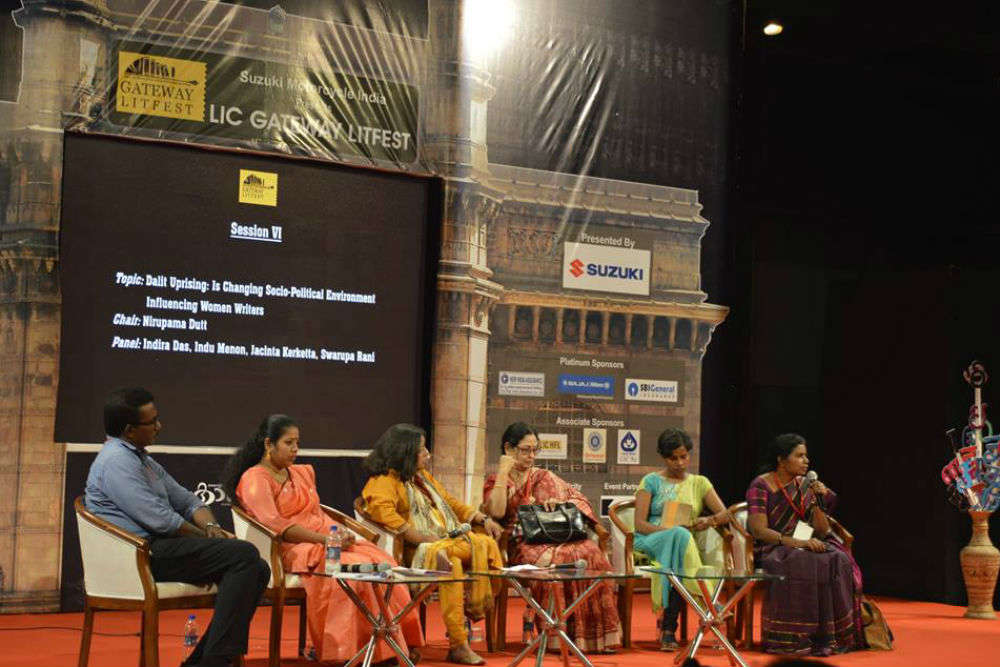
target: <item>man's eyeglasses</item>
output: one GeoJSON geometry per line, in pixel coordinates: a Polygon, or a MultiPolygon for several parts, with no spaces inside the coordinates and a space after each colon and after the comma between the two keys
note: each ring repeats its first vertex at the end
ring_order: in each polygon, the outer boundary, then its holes
{"type": "Polygon", "coordinates": [[[151,420],[143,422],[137,422],[130,424],[133,426],[152,426],[160,422],[159,415],[151,420]]]}

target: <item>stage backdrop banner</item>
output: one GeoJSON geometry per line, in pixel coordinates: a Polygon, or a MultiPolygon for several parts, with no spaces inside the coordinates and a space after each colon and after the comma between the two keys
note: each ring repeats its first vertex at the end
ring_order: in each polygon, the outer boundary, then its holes
{"type": "Polygon", "coordinates": [[[300,148],[300,153],[329,155],[339,159],[359,158],[408,166],[417,159],[418,88],[406,84],[351,75],[328,68],[332,58],[315,58],[328,66],[318,69],[212,52],[123,41],[110,50],[108,68],[115,76],[107,108],[109,122],[117,126],[165,131],[176,135],[195,135],[217,143],[233,140],[252,145],[285,145],[300,148]]]}
{"type": "Polygon", "coordinates": [[[232,445],[244,441],[266,414],[283,411],[300,421],[303,447],[367,450],[388,424],[399,422],[426,423],[428,374],[426,364],[431,301],[427,296],[435,261],[439,182],[435,179],[330,165],[72,133],[66,136],[60,273],[63,286],[62,342],[56,440],[70,442],[103,441],[101,410],[107,393],[121,386],[145,386],[154,394],[164,426],[159,444],[232,445]]]}

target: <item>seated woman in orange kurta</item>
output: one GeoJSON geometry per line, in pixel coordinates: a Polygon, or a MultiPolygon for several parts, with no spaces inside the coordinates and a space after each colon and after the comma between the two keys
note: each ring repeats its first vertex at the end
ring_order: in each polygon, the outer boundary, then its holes
{"type": "MultiPolygon", "coordinates": [[[[224,480],[226,492],[256,520],[282,535],[282,561],[286,572],[299,574],[306,590],[308,629],[318,660],[344,663],[368,644],[372,627],[333,578],[311,575],[325,566],[325,546],[331,525],[337,524],[321,508],[316,488],[315,473],[311,465],[293,465],[298,449],[299,429],[292,419],[284,415],[270,415],[260,426],[257,432],[230,460],[224,480]]],[[[397,565],[391,556],[369,542],[355,538],[353,533],[338,524],[338,531],[343,534],[341,563],[385,563],[397,565]]],[[[424,644],[417,614],[406,614],[394,638],[405,651],[409,645],[411,660],[420,658],[414,647],[424,644]]],[[[370,583],[351,582],[351,586],[369,608],[378,609],[376,592],[370,583]]],[[[388,608],[394,613],[400,611],[411,599],[406,587],[398,586],[393,588],[388,608]]],[[[396,655],[382,641],[376,645],[375,662],[392,658],[396,655]]]]}

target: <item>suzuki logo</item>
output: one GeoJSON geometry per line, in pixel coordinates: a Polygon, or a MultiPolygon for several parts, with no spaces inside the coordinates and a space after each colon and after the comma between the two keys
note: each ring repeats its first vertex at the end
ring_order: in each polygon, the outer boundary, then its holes
{"type": "Polygon", "coordinates": [[[579,277],[584,273],[583,269],[584,263],[578,259],[574,259],[574,261],[570,263],[571,268],[570,273],[575,277],[579,277]]]}

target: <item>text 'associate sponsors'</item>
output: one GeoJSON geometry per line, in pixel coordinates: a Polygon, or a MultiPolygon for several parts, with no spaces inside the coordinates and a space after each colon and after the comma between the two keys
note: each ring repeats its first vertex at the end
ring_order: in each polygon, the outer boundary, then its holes
{"type": "Polygon", "coordinates": [[[501,370],[498,374],[498,394],[508,396],[520,396],[543,397],[545,393],[545,373],[506,371],[501,370]]]}
{"type": "Polygon", "coordinates": [[[625,379],[625,400],[673,403],[678,402],[678,382],[670,380],[630,379],[625,379]]]}

